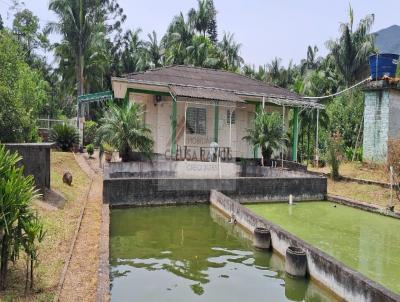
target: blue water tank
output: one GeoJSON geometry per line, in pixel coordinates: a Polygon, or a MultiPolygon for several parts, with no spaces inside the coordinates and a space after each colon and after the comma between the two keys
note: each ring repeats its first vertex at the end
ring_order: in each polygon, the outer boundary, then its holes
{"type": "Polygon", "coordinates": [[[370,66],[371,76],[373,80],[377,80],[383,78],[384,76],[391,77],[395,77],[396,75],[396,71],[399,58],[399,55],[395,54],[382,53],[384,54],[379,54],[371,55],[369,58],[369,62],[370,66]]]}

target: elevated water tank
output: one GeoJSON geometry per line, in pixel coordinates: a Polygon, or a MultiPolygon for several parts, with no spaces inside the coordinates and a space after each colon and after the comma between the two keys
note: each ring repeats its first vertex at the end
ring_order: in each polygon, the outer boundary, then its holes
{"type": "Polygon", "coordinates": [[[385,76],[390,77],[394,77],[396,76],[396,72],[397,66],[399,59],[399,55],[395,54],[392,54],[384,53],[382,54],[375,54],[370,56],[369,59],[370,68],[371,76],[373,80],[378,80],[384,77],[385,76]]]}

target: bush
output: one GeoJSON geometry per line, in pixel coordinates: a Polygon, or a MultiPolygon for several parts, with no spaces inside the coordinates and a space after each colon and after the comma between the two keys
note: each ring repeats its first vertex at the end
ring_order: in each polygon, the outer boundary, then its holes
{"type": "Polygon", "coordinates": [[[55,142],[56,142],[57,146],[63,151],[70,151],[72,148],[74,144],[78,144],[79,142],[79,135],[75,127],[72,126],[65,123],[63,124],[58,124],[54,126],[52,130],[50,135],[50,139],[55,142]]]}
{"type": "Polygon", "coordinates": [[[84,126],[83,140],[85,145],[89,144],[93,144],[95,139],[98,127],[98,124],[94,121],[85,121],[84,126]]]}
{"type": "Polygon", "coordinates": [[[94,152],[94,145],[92,144],[90,144],[86,146],[86,150],[89,155],[90,158],[93,154],[94,152]]]}
{"type": "Polygon", "coordinates": [[[0,209],[3,218],[0,221],[0,228],[2,236],[0,243],[0,289],[5,289],[7,279],[9,262],[15,262],[19,257],[20,251],[24,251],[27,257],[25,290],[33,287],[33,272],[37,258],[38,243],[42,240],[44,235],[43,226],[38,217],[31,209],[31,201],[38,196],[34,186],[34,181],[33,176],[24,176],[23,172],[23,168],[16,164],[22,159],[15,153],[11,153],[6,150],[4,146],[0,144],[0,194],[1,198],[0,209]]]}
{"type": "Polygon", "coordinates": [[[358,161],[362,161],[362,157],[363,153],[362,147],[358,147],[355,151],[355,148],[350,147],[346,147],[345,150],[346,160],[349,161],[354,161],[352,160],[358,161]]]}
{"type": "Polygon", "coordinates": [[[339,170],[340,164],[343,159],[343,141],[342,137],[339,132],[334,132],[328,139],[328,147],[327,160],[328,162],[331,166],[331,176],[333,179],[337,179],[340,177],[339,170]]]}
{"type": "Polygon", "coordinates": [[[400,176],[400,139],[389,139],[388,142],[388,156],[387,161],[388,169],[391,165],[392,166],[396,175],[400,176]]]}

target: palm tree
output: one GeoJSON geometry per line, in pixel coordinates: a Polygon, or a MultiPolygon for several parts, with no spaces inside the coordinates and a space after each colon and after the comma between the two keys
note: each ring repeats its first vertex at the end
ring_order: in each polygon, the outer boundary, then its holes
{"type": "Polygon", "coordinates": [[[218,49],[221,55],[222,64],[225,69],[234,71],[240,68],[241,64],[244,62],[243,58],[239,55],[241,44],[234,41],[234,35],[230,33],[224,33],[222,41],[218,43],[218,49]]]}
{"type": "Polygon", "coordinates": [[[134,72],[139,70],[139,65],[140,57],[143,52],[144,43],[139,36],[142,30],[139,28],[135,30],[128,30],[125,34],[123,38],[123,49],[121,55],[122,72],[134,72]]]}
{"type": "Polygon", "coordinates": [[[193,37],[191,45],[187,47],[187,56],[185,60],[185,64],[190,64],[195,66],[212,67],[216,67],[219,61],[217,57],[217,51],[210,40],[206,37],[197,35],[193,37]]]}
{"type": "Polygon", "coordinates": [[[242,138],[249,142],[252,146],[257,147],[261,147],[261,154],[262,158],[261,162],[263,166],[265,161],[269,161],[273,155],[278,153],[282,150],[286,150],[286,144],[287,140],[283,129],[281,116],[277,112],[269,113],[262,111],[258,111],[253,121],[253,127],[248,129],[247,130],[248,135],[242,138]]]}
{"type": "Polygon", "coordinates": [[[189,18],[189,22],[193,24],[196,30],[205,37],[208,32],[210,40],[214,43],[217,41],[216,16],[216,11],[212,0],[198,0],[198,6],[197,10],[191,9],[188,14],[189,18]]]}
{"type": "Polygon", "coordinates": [[[362,70],[367,64],[369,55],[375,52],[374,41],[374,36],[369,33],[374,21],[374,15],[368,15],[361,20],[357,28],[355,30],[353,27],[354,16],[352,7],[350,5],[349,12],[349,22],[341,24],[341,35],[339,39],[335,40],[331,40],[327,42],[327,46],[334,58],[337,69],[343,77],[347,86],[353,83],[362,70]]]}
{"type": "Polygon", "coordinates": [[[157,34],[154,30],[152,33],[147,35],[148,41],[144,42],[144,46],[142,54],[138,63],[142,69],[155,68],[163,66],[165,62],[163,62],[165,50],[162,44],[158,42],[157,34]]]}
{"type": "Polygon", "coordinates": [[[307,53],[307,58],[302,60],[300,64],[301,64],[301,73],[302,75],[305,74],[307,70],[314,70],[318,68],[320,64],[322,59],[321,57],[317,57],[318,50],[319,50],[317,46],[311,47],[312,46],[308,46],[307,53]]]}
{"type": "Polygon", "coordinates": [[[144,114],[143,107],[136,103],[130,101],[126,101],[120,106],[115,104],[111,104],[108,110],[100,121],[101,126],[99,128],[97,132],[97,140],[101,143],[106,143],[119,150],[123,162],[131,160],[135,151],[141,152],[150,157],[152,153],[154,142],[151,136],[151,130],[144,123],[144,114]]]}

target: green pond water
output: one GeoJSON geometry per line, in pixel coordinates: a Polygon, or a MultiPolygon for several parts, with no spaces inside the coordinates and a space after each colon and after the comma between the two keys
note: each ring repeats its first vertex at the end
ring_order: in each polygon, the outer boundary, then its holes
{"type": "Polygon", "coordinates": [[[193,206],[117,209],[111,211],[110,240],[111,300],[143,302],[160,301],[166,302],[191,301],[223,302],[242,301],[262,302],[269,301],[313,301],[317,302],[336,301],[328,292],[313,282],[304,279],[296,280],[285,277],[283,260],[274,253],[258,251],[252,248],[249,234],[245,232],[238,226],[230,223],[216,210],[206,205],[201,206],[193,206]]]}
{"type": "Polygon", "coordinates": [[[400,220],[360,210],[350,207],[327,202],[303,202],[291,206],[282,203],[268,204],[257,204],[245,205],[255,213],[278,225],[314,246],[319,248],[342,262],[395,292],[400,293],[400,220]]]}

